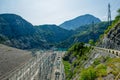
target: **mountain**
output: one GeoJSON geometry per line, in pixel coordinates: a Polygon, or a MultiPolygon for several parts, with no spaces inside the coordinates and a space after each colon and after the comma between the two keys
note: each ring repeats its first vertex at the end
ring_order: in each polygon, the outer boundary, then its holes
{"type": "Polygon", "coordinates": [[[104,33],[104,32],[107,28],[108,26],[108,22],[99,22],[101,23],[97,23],[93,25],[94,24],[84,25],[86,26],[81,26],[75,30],[76,34],[74,35],[73,35],[75,39],[74,38],[75,43],[76,41],[83,42],[89,42],[90,39],[93,39],[95,42],[99,37],[100,35],[104,33]],[[94,33],[93,31],[94,29],[94,33]]]}
{"type": "Polygon", "coordinates": [[[34,30],[33,25],[28,22],[20,17],[20,16],[13,14],[1,14],[0,17],[0,24],[1,22],[0,27],[1,29],[0,30],[1,32],[0,33],[5,34],[3,35],[8,35],[8,37],[17,37],[27,35],[32,35],[30,34],[35,33],[35,28],[34,30]]]}
{"type": "Polygon", "coordinates": [[[91,39],[97,41],[98,38],[99,40],[99,36],[104,33],[104,32],[108,27],[108,22],[102,22],[94,24],[94,34],[93,31],[93,24],[92,24],[81,26],[78,28],[72,31],[74,31],[74,34],[72,35],[67,39],[59,44],[58,43],[58,47],[62,46],[61,47],[63,46],[67,48],[71,46],[73,44],[77,42],[81,42],[88,43],[90,39],[91,41],[91,39]]]}
{"type": "Polygon", "coordinates": [[[93,25],[94,24],[89,24],[81,26],[73,30],[69,30],[63,29],[63,28],[56,25],[44,25],[34,26],[30,23],[21,17],[15,14],[0,14],[0,43],[1,43],[14,47],[22,49],[31,49],[36,48],[47,49],[52,47],[55,46],[58,48],[67,48],[74,43],[79,42],[87,42],[91,39],[95,38],[96,41],[99,37],[99,35],[101,35],[107,27],[107,22],[95,23],[95,33],[94,35],[92,31],[93,25]]]}
{"type": "Polygon", "coordinates": [[[26,20],[19,16],[15,14],[0,14],[0,32],[1,40],[4,40],[4,44],[14,47],[22,49],[29,49],[33,48],[40,47],[40,48],[45,47],[45,40],[40,37],[40,34],[36,33],[38,32],[37,29],[34,28],[32,24],[26,21],[26,20]]]}
{"type": "Polygon", "coordinates": [[[55,25],[46,25],[34,26],[30,23],[21,17],[15,14],[0,14],[0,43],[2,43],[16,48],[25,49],[41,48],[42,50],[42,48],[46,49],[47,47],[47,49],[55,45],[60,42],[65,40],[75,32],[68,30],[67,30],[55,25]]]}
{"type": "Polygon", "coordinates": [[[100,19],[93,16],[94,15],[87,14],[85,15],[83,15],[75,18],[71,20],[66,21],[59,26],[65,29],[71,30],[72,28],[74,30],[79,27],[82,26],[89,24],[92,24],[94,21],[94,23],[98,23],[102,21],[100,19]]]}
{"type": "Polygon", "coordinates": [[[47,42],[50,43],[57,43],[67,39],[68,38],[74,33],[72,30],[70,31],[62,28],[56,25],[41,25],[39,26],[35,26],[39,31],[42,37],[44,37],[47,42]]]}

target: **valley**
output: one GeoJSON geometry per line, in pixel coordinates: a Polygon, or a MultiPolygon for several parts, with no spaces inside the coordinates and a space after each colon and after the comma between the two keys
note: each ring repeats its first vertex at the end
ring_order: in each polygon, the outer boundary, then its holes
{"type": "Polygon", "coordinates": [[[116,1],[114,2],[110,2],[113,0],[105,1],[93,1],[89,2],[89,1],[75,0],[74,2],[66,0],[66,1],[61,0],[41,1],[38,0],[30,1],[17,0],[17,3],[11,2],[7,3],[7,1],[0,1],[0,8],[1,6],[0,13],[0,80],[120,80],[120,12],[119,5],[115,6],[114,3],[120,3],[116,1]],[[106,17],[106,11],[105,6],[108,5],[107,10],[108,8],[108,13],[106,17]],[[115,8],[116,9],[111,8],[111,3],[115,8]],[[6,3],[7,7],[3,4],[6,3]],[[83,3],[81,3],[84,2],[84,6],[83,3]]]}
{"type": "MultiPolygon", "coordinates": [[[[95,37],[95,42],[98,39],[101,34],[103,34],[105,29],[107,29],[108,25],[108,23],[106,22],[100,22],[100,20],[98,18],[94,17],[91,15],[84,15],[77,18],[78,19],[80,18],[80,20],[79,20],[77,20],[81,22],[81,17],[82,19],[86,20],[88,16],[88,20],[89,19],[92,17],[94,19],[98,19],[97,20],[96,24],[94,20],[94,24],[91,23],[93,23],[91,20],[89,24],[87,24],[79,25],[79,27],[73,30],[69,30],[65,29],[60,26],[54,25],[45,25],[33,26],[32,24],[25,20],[21,17],[17,15],[13,14],[1,14],[0,17],[0,37],[1,43],[2,43],[9,46],[14,47],[21,49],[30,49],[34,48],[49,49],[52,47],[61,48],[65,48],[65,49],[70,47],[73,43],[79,42],[83,42],[88,43],[90,39],[94,39],[95,37]],[[94,25],[95,30],[93,34],[92,26],[93,25],[94,25]]],[[[71,20],[69,24],[73,24],[71,22],[71,20]]],[[[76,21],[76,19],[74,20],[73,18],[73,21],[76,21]]]]}

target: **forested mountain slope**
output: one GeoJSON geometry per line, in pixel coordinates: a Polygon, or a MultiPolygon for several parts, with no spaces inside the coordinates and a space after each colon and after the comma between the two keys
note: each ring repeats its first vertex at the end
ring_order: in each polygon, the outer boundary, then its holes
{"type": "Polygon", "coordinates": [[[38,32],[33,26],[33,25],[25,20],[21,17],[17,15],[13,14],[1,14],[0,17],[0,30],[1,42],[4,42],[2,43],[13,47],[14,47],[22,49],[28,49],[35,48],[39,47],[42,48],[46,46],[45,41],[43,38],[42,39],[38,32]]]}
{"type": "Polygon", "coordinates": [[[69,47],[73,44],[77,42],[81,42],[88,43],[90,39],[91,40],[97,41],[98,40],[100,35],[104,33],[104,32],[108,27],[108,22],[99,22],[101,23],[92,24],[81,26],[78,28],[72,31],[74,31],[74,34],[72,35],[67,39],[59,44],[57,45],[60,46],[69,47]],[[94,32],[93,30],[94,27],[94,32]]]}
{"type": "Polygon", "coordinates": [[[74,32],[71,30],[67,30],[60,27],[56,25],[42,25],[38,26],[35,26],[39,31],[41,35],[42,38],[43,36],[48,43],[57,43],[65,40],[71,36],[74,32]]]}
{"type": "Polygon", "coordinates": [[[102,21],[100,19],[95,17],[95,16],[88,14],[80,16],[79,16],[71,20],[66,21],[60,25],[59,26],[65,29],[69,30],[73,29],[71,30],[74,30],[81,26],[92,24],[94,21],[94,23],[98,23],[102,21]]]}

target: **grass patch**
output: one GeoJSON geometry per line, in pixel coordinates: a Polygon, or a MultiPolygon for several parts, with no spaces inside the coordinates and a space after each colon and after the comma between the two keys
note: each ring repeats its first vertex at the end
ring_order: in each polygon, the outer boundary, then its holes
{"type": "Polygon", "coordinates": [[[64,61],[63,59],[64,68],[66,76],[69,75],[70,71],[71,64],[67,61],[64,61]]]}

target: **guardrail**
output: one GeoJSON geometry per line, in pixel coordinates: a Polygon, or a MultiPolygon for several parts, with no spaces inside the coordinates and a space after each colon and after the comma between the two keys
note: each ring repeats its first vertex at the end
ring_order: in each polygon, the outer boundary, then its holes
{"type": "Polygon", "coordinates": [[[112,54],[116,55],[116,57],[120,57],[120,51],[119,50],[109,49],[97,47],[93,47],[96,49],[104,51],[112,54]]]}

